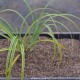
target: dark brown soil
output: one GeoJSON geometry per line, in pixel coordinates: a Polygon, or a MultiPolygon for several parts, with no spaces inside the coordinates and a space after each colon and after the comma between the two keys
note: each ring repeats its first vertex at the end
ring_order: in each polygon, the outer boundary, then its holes
{"type": "MultiPolygon", "coordinates": [[[[41,42],[36,45],[34,50],[30,52],[31,51],[26,52],[26,59],[25,64],[26,62],[25,71],[25,76],[32,77],[47,77],[45,76],[50,77],[80,77],[80,44],[79,40],[78,40],[72,39],[60,39],[59,41],[66,47],[64,48],[66,49],[62,50],[63,56],[63,60],[61,64],[59,66],[59,53],[57,53],[57,56],[54,62],[52,63],[51,63],[54,52],[53,54],[53,44],[50,42],[41,42]],[[72,44],[72,40],[73,40],[73,46],[72,44]]],[[[0,53],[0,77],[4,77],[5,76],[4,71],[5,73],[5,66],[6,60],[7,50],[6,52],[0,53]]],[[[12,75],[14,77],[20,77],[21,67],[21,58],[19,58],[19,59],[16,63],[13,68],[12,75]]],[[[1,40],[0,43],[0,48],[6,47],[9,46],[9,40],[8,42],[5,38],[4,40],[1,40]]],[[[45,38],[44,36],[43,38],[45,38]]]]}

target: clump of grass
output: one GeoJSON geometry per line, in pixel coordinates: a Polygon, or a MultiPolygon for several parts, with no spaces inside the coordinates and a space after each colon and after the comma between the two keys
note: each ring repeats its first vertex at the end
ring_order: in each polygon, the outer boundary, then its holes
{"type": "MultiPolygon", "coordinates": [[[[29,50],[27,49],[33,50],[35,45],[39,42],[43,42],[47,41],[48,42],[52,42],[54,45],[53,50],[54,48],[54,52],[53,59],[54,60],[56,56],[56,53],[57,47],[60,54],[60,64],[62,61],[62,51],[61,51],[64,47],[61,43],[60,44],[56,38],[55,39],[54,33],[51,28],[51,26],[56,27],[56,29],[60,29],[58,30],[62,31],[59,27],[58,25],[57,27],[57,23],[64,27],[70,34],[69,28],[68,30],[67,26],[60,22],[55,20],[55,17],[61,17],[69,21],[73,24],[80,30],[76,23],[67,16],[69,16],[73,17],[79,20],[80,20],[80,18],[79,18],[76,16],[69,14],[63,14],[61,13],[57,14],[45,12],[46,9],[52,10],[54,9],[47,8],[48,6],[53,0],[49,0],[51,1],[43,8],[41,8],[33,10],[32,9],[27,0],[23,0],[23,3],[24,1],[26,5],[29,9],[30,10],[29,15],[28,13],[26,17],[25,15],[25,18],[18,12],[14,10],[10,9],[6,9],[1,11],[0,14],[4,12],[8,12],[6,11],[11,12],[9,11],[16,13],[23,21],[20,27],[20,29],[19,34],[15,34],[14,32],[16,32],[12,26],[7,21],[1,17],[0,18],[3,21],[1,22],[0,23],[0,35],[6,38],[10,41],[10,46],[8,48],[4,48],[0,49],[1,53],[2,51],[6,51],[7,49],[8,53],[6,63],[6,80],[10,80],[12,69],[12,68],[15,63],[19,58],[21,55],[22,61],[21,77],[21,80],[24,80],[24,76],[25,60],[25,51],[29,50]],[[45,28],[49,31],[44,33],[47,34],[51,36],[52,37],[50,41],[49,39],[41,40],[39,39],[39,35],[43,33],[43,31],[45,28]],[[38,11],[41,10],[43,11],[41,13],[35,21],[34,17],[33,13],[37,11],[38,11]],[[32,24],[30,25],[29,26],[26,20],[31,14],[32,18],[32,24]],[[26,32],[24,36],[23,35],[23,39],[21,36],[23,29],[23,27],[25,23],[27,30],[26,28],[26,32]],[[18,51],[20,54],[19,53],[16,57],[14,56],[16,51],[18,51]],[[7,36],[5,35],[6,33],[7,35],[7,36]],[[32,31],[32,36],[31,34],[32,31]],[[52,23],[49,23],[50,22],[52,23]]],[[[72,39],[72,36],[71,37],[72,39]]]]}

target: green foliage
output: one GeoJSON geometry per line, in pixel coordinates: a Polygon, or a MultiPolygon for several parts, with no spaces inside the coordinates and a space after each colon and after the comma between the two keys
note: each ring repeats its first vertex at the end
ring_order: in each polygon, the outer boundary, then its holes
{"type": "MultiPolygon", "coordinates": [[[[55,20],[55,17],[59,17],[63,18],[67,20],[71,23],[75,25],[75,27],[79,29],[80,30],[76,23],[68,17],[70,16],[71,17],[77,18],[76,19],[80,20],[80,18],[77,17],[73,15],[69,14],[65,14],[59,13],[60,14],[48,13],[49,12],[45,13],[46,8],[47,9],[52,10],[54,9],[47,8],[48,6],[53,0],[52,0],[47,4],[46,5],[44,8],[41,8],[33,10],[32,9],[27,0],[23,0],[26,5],[29,9],[30,10],[29,14],[28,14],[24,17],[18,12],[14,10],[10,9],[6,9],[1,11],[0,14],[4,12],[13,12],[17,14],[23,21],[21,25],[19,35],[13,33],[16,32],[13,28],[6,20],[1,17],[0,18],[3,21],[1,22],[0,23],[0,35],[6,38],[10,41],[10,46],[7,48],[0,49],[0,52],[4,51],[8,51],[8,53],[6,63],[6,80],[10,80],[12,69],[12,68],[15,63],[19,58],[21,55],[22,61],[22,65],[21,76],[21,80],[24,80],[24,76],[25,60],[25,51],[29,50],[27,49],[33,50],[33,47],[39,42],[52,42],[54,45],[53,50],[54,48],[54,52],[52,53],[54,53],[52,61],[53,60],[54,60],[56,56],[56,54],[57,48],[60,54],[60,64],[62,61],[62,51],[60,50],[64,49],[64,47],[61,43],[60,44],[56,38],[55,39],[54,33],[51,28],[51,26],[56,27],[56,29],[59,29],[62,33],[62,31],[57,24],[57,23],[61,25],[63,27],[70,33],[69,29],[64,24],[60,22],[55,20]],[[44,33],[47,34],[51,36],[52,38],[51,40],[47,39],[43,40],[39,40],[39,35],[43,33],[43,31],[45,28],[49,31],[44,33]],[[37,11],[38,11],[41,10],[43,11],[41,13],[35,21],[34,17],[33,13],[37,11]],[[31,14],[32,18],[32,24],[30,25],[29,26],[26,20],[31,14]],[[22,26],[25,24],[27,29],[25,34],[22,39],[22,36],[21,38],[22,31],[24,27],[22,26]],[[14,56],[16,51],[17,51],[21,54],[16,55],[16,57],[14,56]],[[7,34],[9,36],[7,36],[3,34],[7,34]],[[31,31],[32,33],[34,35],[31,35],[31,31]],[[50,22],[52,23],[49,23],[50,22]]],[[[71,37],[72,39],[72,34],[71,37]]]]}

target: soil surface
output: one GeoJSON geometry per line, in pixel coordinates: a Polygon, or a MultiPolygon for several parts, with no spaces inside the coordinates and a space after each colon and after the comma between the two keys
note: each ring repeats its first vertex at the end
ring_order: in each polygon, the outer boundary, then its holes
{"type": "MultiPolygon", "coordinates": [[[[53,63],[52,60],[54,54],[53,49],[53,44],[50,42],[41,42],[36,44],[38,45],[36,45],[34,50],[30,52],[31,51],[26,52],[25,55],[26,60],[25,63],[25,76],[32,77],[80,77],[80,41],[75,39],[59,39],[59,43],[60,41],[65,47],[66,48],[62,50],[63,60],[61,64],[59,66],[59,55],[58,51],[55,59],[53,63]],[[72,42],[73,40],[73,44],[72,46],[72,42]]],[[[5,67],[6,61],[7,51],[0,53],[0,77],[5,77],[5,67]]],[[[12,74],[13,77],[20,77],[21,69],[21,57],[20,57],[13,67],[12,74]]],[[[5,38],[4,40],[0,40],[0,48],[7,47],[9,46],[9,40],[8,42],[5,38]]],[[[44,39],[47,37],[41,37],[44,39]]]]}

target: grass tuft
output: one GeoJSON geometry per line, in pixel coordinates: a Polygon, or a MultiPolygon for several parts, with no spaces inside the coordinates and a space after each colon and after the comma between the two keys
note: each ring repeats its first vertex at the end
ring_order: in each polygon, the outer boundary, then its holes
{"type": "MultiPolygon", "coordinates": [[[[60,53],[60,60],[59,65],[62,61],[62,49],[65,49],[65,47],[55,38],[54,33],[51,27],[51,26],[56,28],[56,31],[59,32],[59,30],[62,32],[61,28],[56,24],[58,24],[62,26],[64,28],[71,34],[71,32],[70,31],[65,24],[54,19],[57,17],[60,17],[65,19],[71,23],[75,25],[74,26],[80,31],[80,29],[76,23],[71,19],[68,17],[72,17],[78,20],[80,20],[80,18],[74,15],[70,14],[63,14],[57,11],[58,12],[57,14],[45,12],[45,10],[51,10],[51,11],[55,9],[48,8],[49,4],[51,4],[52,1],[54,1],[54,0],[50,0],[48,4],[45,4],[47,5],[43,8],[39,8],[34,10],[33,11],[30,5],[27,0],[23,0],[23,1],[29,9],[30,12],[24,17],[18,12],[14,10],[10,9],[6,9],[1,11],[0,14],[4,12],[12,12],[17,14],[22,19],[22,23],[20,27],[19,36],[18,34],[14,34],[14,32],[16,32],[8,21],[7,22],[4,18],[0,17],[1,21],[0,22],[0,35],[6,38],[10,41],[10,46],[8,48],[4,48],[0,49],[0,52],[7,51],[8,51],[6,62],[6,72],[5,70],[6,76],[6,80],[10,80],[12,71],[12,69],[14,65],[21,55],[22,61],[21,77],[21,80],[24,80],[24,76],[25,60],[25,51],[29,50],[27,49],[33,50],[35,46],[38,42],[52,42],[54,45],[53,50],[54,50],[53,54],[52,63],[54,59],[55,61],[57,50],[58,48],[58,52],[60,53]],[[47,34],[51,36],[52,37],[51,40],[47,39],[43,40],[39,40],[39,35],[43,33],[44,29],[46,29],[49,31],[44,33],[47,34]],[[34,12],[38,11],[41,10],[42,10],[40,14],[36,20],[35,20],[34,16],[34,12]],[[32,24],[30,25],[29,26],[26,20],[31,14],[32,18],[32,24]],[[23,35],[23,39],[21,36],[23,29],[24,24],[25,24],[27,29],[26,28],[26,32],[24,36],[23,35]],[[21,53],[16,56],[14,56],[17,51],[18,51],[19,53],[21,53]],[[8,35],[5,35],[6,34],[8,35]]],[[[73,38],[72,35],[71,36],[71,38],[73,38]]]]}

